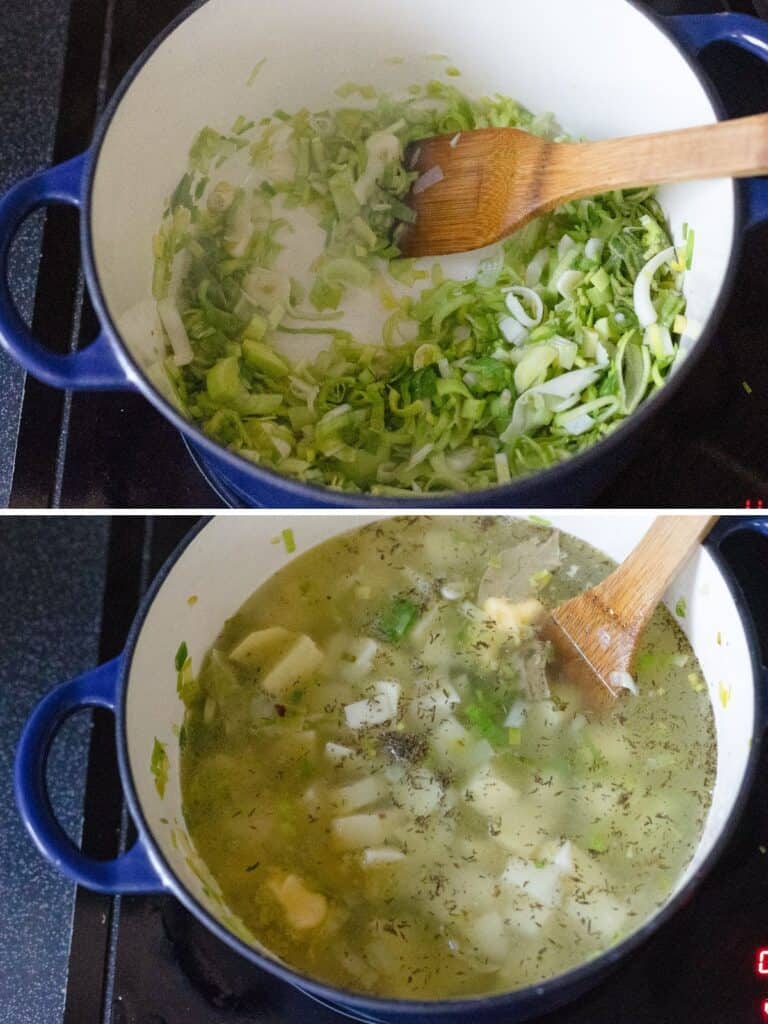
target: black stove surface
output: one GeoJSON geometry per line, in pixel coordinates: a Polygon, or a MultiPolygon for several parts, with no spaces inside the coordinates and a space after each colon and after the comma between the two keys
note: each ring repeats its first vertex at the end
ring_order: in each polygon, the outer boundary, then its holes
{"type": "MultiPolygon", "coordinates": [[[[768,361],[765,357],[765,327],[768,317],[765,268],[768,263],[768,227],[761,227],[746,237],[736,289],[708,354],[679,402],[649,431],[641,454],[595,500],[595,505],[610,507],[740,507],[768,500],[768,448],[764,442],[768,420],[768,361]]],[[[13,507],[96,507],[205,508],[222,504],[193,465],[180,436],[143,398],[135,394],[76,394],[70,397],[27,380],[19,429],[11,501],[13,507]]],[[[71,18],[52,162],[72,157],[88,146],[96,117],[134,59],[159,31],[188,4],[186,0],[71,0],[71,18]]],[[[84,343],[95,337],[98,327],[80,278],[75,214],[71,210],[53,209],[47,217],[33,319],[35,332],[53,348],[65,352],[71,339],[84,343]]],[[[704,62],[732,117],[768,110],[768,70],[759,60],[727,46],[709,50],[704,62]]],[[[765,0],[655,0],[647,5],[661,14],[707,12],[727,9],[768,14],[765,0]]],[[[12,451],[0,453],[12,461],[12,451]]]]}
{"type": "MultiPolygon", "coordinates": [[[[171,896],[124,897],[117,900],[78,889],[74,916],[64,1024],[303,1024],[341,1024],[342,1019],[248,963],[213,936],[171,896]]],[[[761,1024],[761,1000],[768,1000],[768,976],[759,977],[756,970],[757,949],[768,946],[768,809],[764,786],[768,775],[768,749],[764,749],[755,787],[738,826],[718,864],[692,900],[666,926],[590,994],[540,1021],[550,1024],[761,1024]]],[[[121,649],[141,592],[195,520],[168,516],[152,520],[112,518],[105,589],[101,656],[107,658],[121,649]]],[[[113,722],[103,714],[94,723],[85,806],[84,847],[92,856],[114,857],[120,844],[120,792],[114,760],[113,722]]],[[[768,564],[768,538],[734,537],[726,550],[764,635],[763,661],[768,664],[768,573],[754,570],[768,564]]]]}

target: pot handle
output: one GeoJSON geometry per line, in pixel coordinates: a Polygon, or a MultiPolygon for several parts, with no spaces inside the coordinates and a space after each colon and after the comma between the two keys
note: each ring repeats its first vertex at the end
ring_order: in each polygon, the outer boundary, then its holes
{"type": "Polygon", "coordinates": [[[77,678],[59,685],[40,701],[27,722],[20,739],[15,758],[14,788],[17,802],[23,821],[40,852],[64,875],[87,888],[108,894],[157,892],[165,890],[166,886],[154,866],[140,836],[132,848],[114,860],[100,861],[84,855],[73,843],[54,816],[46,784],[46,766],[51,745],[55,735],[65,720],[74,713],[89,707],[102,707],[114,712],[121,659],[117,658],[77,678]]]}
{"type": "Polygon", "coordinates": [[[121,365],[105,333],[101,333],[93,343],[81,351],[65,355],[50,352],[36,340],[20,315],[11,294],[8,279],[9,250],[20,225],[35,209],[52,204],[65,204],[81,208],[83,184],[87,161],[87,153],[17,183],[0,200],[0,345],[12,358],[37,379],[53,387],[68,389],[116,390],[133,388],[132,380],[121,365]]]}
{"type": "MultiPolygon", "coordinates": [[[[768,516],[743,516],[727,517],[723,516],[716,524],[706,541],[707,546],[713,546],[722,559],[722,545],[725,540],[737,534],[748,533],[756,533],[768,538],[768,516]]],[[[768,658],[768,636],[765,635],[766,623],[754,622],[760,639],[764,645],[764,656],[768,658]]],[[[762,670],[765,687],[765,706],[768,713],[768,665],[763,664],[762,670]]],[[[756,580],[761,580],[765,574],[757,573],[756,580]]],[[[732,577],[739,583],[734,572],[732,577]]],[[[766,720],[766,729],[768,729],[768,720],[766,720]]]]}
{"type": "MultiPolygon", "coordinates": [[[[663,22],[677,42],[695,58],[711,45],[720,42],[731,43],[753,54],[768,64],[768,22],[753,16],[735,13],[718,13],[672,16],[664,18],[663,22]]],[[[749,228],[768,220],[768,177],[756,177],[741,181],[746,200],[746,214],[745,227],[749,228]]]]}

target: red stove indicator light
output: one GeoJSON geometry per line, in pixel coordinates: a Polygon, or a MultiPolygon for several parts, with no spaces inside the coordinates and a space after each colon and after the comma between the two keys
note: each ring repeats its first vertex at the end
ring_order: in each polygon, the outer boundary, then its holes
{"type": "MultiPolygon", "coordinates": [[[[768,947],[757,949],[755,967],[757,975],[762,976],[768,976],[768,947]]],[[[768,1006],[768,1001],[766,1001],[765,1006],[768,1006]]]]}
{"type": "Polygon", "coordinates": [[[764,999],[761,1004],[762,1016],[764,1020],[768,1021],[768,999],[764,999]]]}

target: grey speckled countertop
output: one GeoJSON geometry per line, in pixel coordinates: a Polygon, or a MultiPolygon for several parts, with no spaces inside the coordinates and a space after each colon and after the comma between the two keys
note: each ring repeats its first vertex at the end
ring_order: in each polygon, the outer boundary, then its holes
{"type": "MultiPolygon", "coordinates": [[[[0,1024],[58,1024],[63,1011],[74,886],[60,877],[36,852],[18,817],[12,793],[12,762],[18,734],[35,703],[56,683],[71,678],[95,665],[97,659],[109,526],[105,518],[5,518],[0,519],[0,620],[2,627],[0,666],[0,1024]]],[[[55,744],[49,766],[52,800],[63,824],[73,837],[79,837],[87,755],[88,717],[80,716],[66,724],[66,743],[55,744]]]]}
{"type": "MultiPolygon", "coordinates": [[[[0,11],[0,193],[4,193],[16,181],[49,165],[53,147],[70,5],[68,0],[2,0],[0,11]]],[[[8,504],[25,375],[0,352],[0,508],[8,504]]],[[[11,272],[15,295],[23,315],[30,317],[33,308],[42,219],[38,216],[31,220],[18,236],[11,272]]]]}

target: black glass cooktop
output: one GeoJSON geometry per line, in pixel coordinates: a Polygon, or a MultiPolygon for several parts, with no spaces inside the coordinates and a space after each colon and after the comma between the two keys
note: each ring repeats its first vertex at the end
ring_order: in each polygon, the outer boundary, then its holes
{"type": "MultiPolygon", "coordinates": [[[[707,357],[679,402],[648,432],[641,452],[595,500],[597,506],[684,506],[740,507],[768,499],[768,448],[765,443],[768,387],[768,362],[765,358],[765,326],[768,322],[768,226],[754,230],[745,241],[739,282],[707,357]]],[[[178,433],[142,398],[134,394],[76,394],[70,398],[27,379],[17,436],[0,431],[0,483],[16,452],[10,501],[14,507],[216,507],[219,502],[191,461],[178,433]]],[[[54,163],[76,155],[88,146],[96,117],[131,63],[159,31],[188,4],[185,0],[72,0],[58,118],[49,98],[40,100],[41,116],[55,122],[54,163]]],[[[52,347],[64,352],[71,341],[88,341],[96,335],[96,322],[80,279],[75,215],[71,210],[54,209],[47,215],[33,314],[34,331],[52,347]]],[[[724,46],[711,49],[703,61],[733,117],[768,110],[768,69],[755,58],[724,46]]],[[[768,13],[764,0],[654,0],[648,5],[663,14],[735,10],[768,13]]],[[[33,8],[57,8],[60,0],[34,0],[33,8]]],[[[33,92],[40,66],[33,63],[27,75],[33,92]]],[[[27,134],[18,130],[14,149],[27,146],[27,134]]],[[[14,56],[14,36],[8,29],[7,57],[14,56]]],[[[19,293],[27,277],[16,280],[19,293]]]]}
{"type": "MultiPolygon", "coordinates": [[[[132,897],[116,900],[78,889],[73,924],[64,1024],[330,1024],[341,1019],[236,956],[169,896],[132,897]]],[[[768,803],[765,799],[768,753],[765,749],[757,775],[758,782],[738,828],[719,863],[694,898],[669,924],[598,988],[574,1004],[542,1019],[548,1024],[761,1024],[761,1000],[768,1000],[768,976],[757,975],[757,951],[768,944],[768,803]]],[[[141,592],[180,538],[193,526],[193,520],[172,517],[147,520],[130,517],[111,519],[100,656],[109,658],[121,649],[141,592]]],[[[114,762],[113,722],[108,715],[95,715],[85,802],[84,845],[90,854],[107,858],[116,854],[121,836],[120,793],[114,762]]],[[[735,537],[726,549],[764,633],[764,661],[768,661],[768,539],[735,537]]]]}

